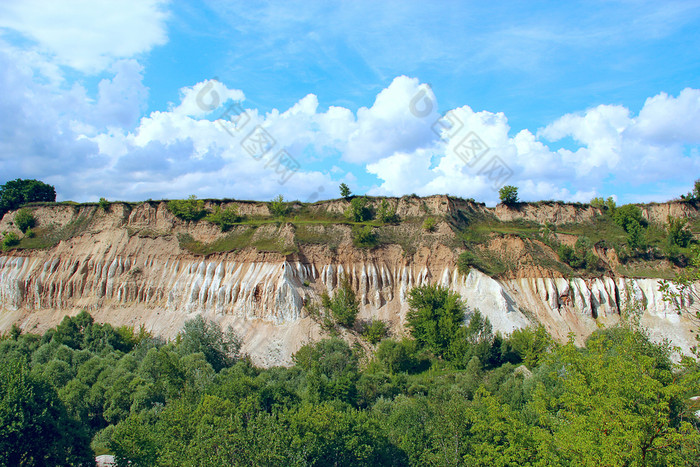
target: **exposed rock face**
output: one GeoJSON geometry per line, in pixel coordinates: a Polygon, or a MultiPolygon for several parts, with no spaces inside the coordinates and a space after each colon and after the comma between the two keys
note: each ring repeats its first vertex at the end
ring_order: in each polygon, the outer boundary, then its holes
{"type": "MultiPolygon", "coordinates": [[[[204,242],[220,236],[217,227],[202,222],[191,226],[172,217],[163,205],[142,204],[134,209],[115,204],[107,214],[90,207],[62,207],[37,209],[40,224],[65,226],[83,216],[93,216],[82,232],[49,249],[0,255],[0,332],[19,322],[23,329],[40,332],[59,323],[64,315],[87,309],[100,321],[144,327],[158,334],[173,338],[186,320],[200,313],[236,329],[244,338],[244,348],[258,364],[285,364],[300,346],[321,336],[319,327],[308,317],[303,304],[317,299],[324,290],[332,291],[344,277],[351,281],[362,303],[360,318],[376,317],[389,321],[395,333],[402,333],[409,290],[416,285],[439,283],[461,294],[470,309],[480,309],[492,321],[494,329],[505,333],[541,321],[557,339],[565,340],[571,332],[579,343],[599,326],[616,323],[622,310],[636,302],[647,307],[642,320],[656,338],[668,338],[686,351],[694,342],[691,326],[662,300],[656,280],[605,277],[593,279],[546,277],[537,273],[499,281],[474,270],[464,277],[456,270],[456,253],[441,242],[421,247],[411,256],[394,244],[377,250],[355,250],[346,238],[335,252],[313,244],[297,254],[263,253],[249,247],[238,252],[196,256],[182,249],[175,235],[184,232],[204,242]]],[[[394,200],[407,218],[412,210],[488,209],[469,201],[458,207],[450,197],[429,197],[426,208],[406,199],[394,200]]],[[[576,212],[554,208],[545,215],[560,223],[571,222],[593,214],[586,211],[576,212]]],[[[265,206],[251,205],[246,209],[262,214],[265,206]]],[[[543,215],[525,210],[524,214],[538,219],[543,215]]],[[[9,229],[8,219],[1,220],[0,229],[9,229]]],[[[339,210],[346,201],[336,201],[339,210]]]]}

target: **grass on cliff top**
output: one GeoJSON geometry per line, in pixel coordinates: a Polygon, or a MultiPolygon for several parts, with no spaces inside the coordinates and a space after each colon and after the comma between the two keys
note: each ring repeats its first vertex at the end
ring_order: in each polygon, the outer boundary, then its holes
{"type": "Polygon", "coordinates": [[[33,229],[34,235],[32,239],[24,235],[21,239],[17,249],[42,249],[51,248],[63,240],[67,240],[78,235],[84,234],[92,219],[87,216],[81,216],[60,228],[53,225],[45,226],[41,226],[33,229]]]}
{"type": "Polygon", "coordinates": [[[209,243],[197,241],[190,234],[178,234],[178,239],[180,247],[196,255],[206,255],[240,250],[249,247],[253,247],[260,251],[267,252],[275,252],[283,254],[288,254],[293,253],[295,249],[284,245],[280,238],[265,237],[253,241],[252,237],[256,231],[256,227],[250,227],[242,231],[238,230],[230,233],[214,241],[209,243]]]}

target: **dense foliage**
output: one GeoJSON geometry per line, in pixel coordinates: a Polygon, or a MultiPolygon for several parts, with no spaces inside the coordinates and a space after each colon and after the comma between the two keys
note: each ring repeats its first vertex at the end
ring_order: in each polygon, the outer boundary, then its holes
{"type": "Polygon", "coordinates": [[[514,186],[510,185],[505,185],[499,189],[499,199],[503,204],[510,205],[514,204],[518,202],[518,188],[514,186]]]}
{"type": "Polygon", "coordinates": [[[16,209],[27,203],[34,202],[55,202],[56,198],[56,193],[54,187],[40,181],[31,179],[27,180],[17,179],[5,183],[4,185],[0,185],[0,219],[5,213],[16,209]]]}
{"type": "Polygon", "coordinates": [[[674,364],[669,346],[651,343],[642,330],[626,325],[596,332],[581,349],[572,343],[557,347],[543,328],[519,330],[507,338],[493,333],[487,318],[469,308],[457,295],[438,287],[421,287],[411,292],[412,337],[382,340],[373,355],[336,337],[305,345],[293,356],[294,366],[259,369],[239,354],[239,343],[234,335],[201,318],[188,322],[179,338],[169,343],[153,338],[145,332],[95,323],[87,312],[66,320],[43,336],[20,333],[17,327],[0,341],[0,465],[93,465],[92,453],[114,453],[120,465],[145,466],[292,465],[304,466],[347,465],[697,465],[700,461],[700,436],[688,397],[698,394],[700,373],[695,359],[674,364]]]}

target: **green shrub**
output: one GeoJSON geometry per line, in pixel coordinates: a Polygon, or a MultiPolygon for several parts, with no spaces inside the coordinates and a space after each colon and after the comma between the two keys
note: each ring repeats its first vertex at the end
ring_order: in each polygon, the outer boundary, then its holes
{"type": "Polygon", "coordinates": [[[2,246],[3,250],[5,251],[19,244],[20,243],[20,239],[18,235],[14,232],[10,232],[5,234],[3,239],[2,246]]]}
{"type": "Polygon", "coordinates": [[[514,186],[510,185],[506,185],[501,187],[499,191],[499,197],[502,203],[508,205],[514,204],[518,202],[518,188],[514,186]]]}
{"type": "Polygon", "coordinates": [[[284,202],[284,199],[282,195],[279,195],[273,199],[269,204],[269,209],[272,216],[276,218],[280,218],[285,216],[289,210],[288,203],[284,202]]]}
{"type": "Polygon", "coordinates": [[[198,200],[195,195],[191,195],[185,200],[172,200],[167,205],[168,209],[172,214],[181,219],[187,221],[197,221],[206,216],[207,212],[204,207],[204,200],[198,200]]]}
{"type": "Polygon", "coordinates": [[[383,320],[374,319],[366,323],[365,323],[361,331],[362,336],[371,344],[376,344],[386,337],[388,333],[388,326],[383,320]]]}
{"type": "Polygon", "coordinates": [[[336,324],[350,329],[355,323],[356,318],[359,311],[359,302],[352,287],[347,279],[343,279],[340,286],[335,292],[331,298],[325,291],[322,295],[322,306],[329,312],[330,316],[336,324]]]}
{"type": "Polygon", "coordinates": [[[423,225],[422,224],[423,229],[429,232],[433,232],[435,230],[436,224],[437,223],[436,219],[432,217],[429,217],[424,220],[423,225]]]}
{"type": "Polygon", "coordinates": [[[98,205],[99,203],[99,207],[103,209],[103,211],[108,212],[110,209],[110,203],[106,198],[102,197],[99,200],[98,205]]]}
{"type": "Polygon", "coordinates": [[[688,247],[692,239],[692,233],[688,228],[688,223],[687,219],[675,218],[669,215],[668,218],[667,228],[668,232],[668,241],[669,245],[674,245],[683,248],[688,247]]]}
{"type": "Polygon", "coordinates": [[[35,232],[30,228],[29,227],[25,233],[25,236],[28,238],[34,238],[35,236],[35,232]]]}
{"type": "Polygon", "coordinates": [[[567,264],[574,269],[585,269],[591,271],[598,269],[600,261],[598,257],[592,252],[593,246],[588,238],[581,236],[577,241],[574,247],[564,244],[560,245],[558,252],[561,261],[567,264]]]}
{"type": "Polygon", "coordinates": [[[354,222],[364,222],[372,219],[372,212],[368,205],[368,201],[366,197],[360,197],[358,198],[353,198],[350,203],[350,207],[345,211],[345,217],[354,222]]]}
{"type": "Polygon", "coordinates": [[[29,229],[35,226],[36,220],[33,214],[29,209],[23,208],[18,211],[15,215],[13,221],[15,225],[18,229],[24,233],[29,229]]]}
{"type": "Polygon", "coordinates": [[[206,216],[206,220],[214,224],[219,226],[222,232],[226,231],[242,220],[238,213],[238,205],[231,205],[221,210],[221,206],[217,206],[215,212],[211,213],[206,216]]]}
{"type": "Polygon", "coordinates": [[[356,247],[372,248],[377,245],[378,241],[376,234],[371,226],[368,225],[361,228],[357,228],[353,229],[353,242],[356,247]]]}
{"type": "Polygon", "coordinates": [[[384,223],[395,223],[399,220],[398,216],[396,212],[396,206],[391,206],[389,202],[385,198],[381,203],[377,216],[380,221],[384,223]]]}

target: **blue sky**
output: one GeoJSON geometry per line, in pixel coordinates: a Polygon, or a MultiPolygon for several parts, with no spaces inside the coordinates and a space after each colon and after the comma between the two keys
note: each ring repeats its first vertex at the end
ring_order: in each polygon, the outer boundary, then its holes
{"type": "Polygon", "coordinates": [[[0,82],[6,90],[0,97],[0,182],[16,178],[39,178],[55,185],[60,199],[88,201],[103,197],[127,200],[171,198],[188,196],[269,199],[278,194],[301,201],[338,197],[338,183],[347,182],[356,193],[387,195],[446,193],[496,204],[500,185],[517,185],[524,200],[555,199],[586,202],[595,196],[615,196],[619,202],[665,201],[688,191],[700,173],[700,2],[439,2],[294,2],[168,1],[148,0],[50,2],[28,0],[0,4],[0,82]]]}

